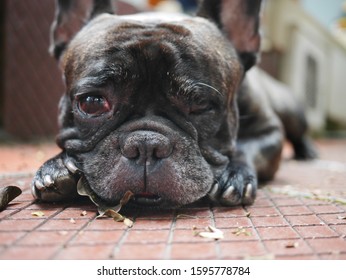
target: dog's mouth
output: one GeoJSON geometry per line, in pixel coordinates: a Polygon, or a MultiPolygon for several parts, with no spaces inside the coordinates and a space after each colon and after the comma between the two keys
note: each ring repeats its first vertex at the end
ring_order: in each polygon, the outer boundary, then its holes
{"type": "MultiPolygon", "coordinates": [[[[98,206],[101,211],[105,209],[111,209],[118,208],[128,203],[120,201],[119,205],[114,206],[107,203],[100,198],[95,193],[90,187],[87,181],[83,175],[77,185],[77,189],[79,194],[83,196],[87,196],[98,206]]],[[[161,196],[148,192],[142,192],[135,194],[131,193],[130,199],[126,199],[129,203],[144,207],[157,207],[161,205],[164,201],[161,196]]]]}
{"type": "Polygon", "coordinates": [[[158,195],[146,192],[142,192],[144,193],[135,194],[131,199],[131,203],[133,203],[140,206],[159,206],[162,202],[162,198],[159,196],[158,195]]]}

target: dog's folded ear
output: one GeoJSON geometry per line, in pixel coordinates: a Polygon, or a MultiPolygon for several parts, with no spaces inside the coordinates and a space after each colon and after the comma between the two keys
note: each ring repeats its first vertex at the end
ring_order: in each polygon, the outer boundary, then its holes
{"type": "Polygon", "coordinates": [[[226,36],[232,43],[237,51],[244,67],[245,71],[251,68],[257,62],[260,46],[260,39],[259,28],[261,4],[262,0],[200,0],[199,7],[197,14],[199,16],[207,18],[216,23],[226,36]]]}
{"type": "Polygon", "coordinates": [[[56,0],[56,7],[55,18],[51,28],[50,48],[49,51],[56,59],[60,58],[66,47],[69,42],[74,36],[89,20],[102,13],[113,13],[112,0],[56,0]]]}

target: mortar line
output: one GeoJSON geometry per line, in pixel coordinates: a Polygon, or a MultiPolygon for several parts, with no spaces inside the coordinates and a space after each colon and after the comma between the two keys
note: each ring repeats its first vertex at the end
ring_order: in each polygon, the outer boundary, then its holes
{"type": "Polygon", "coordinates": [[[176,221],[177,217],[177,212],[178,211],[174,210],[171,225],[169,230],[169,234],[167,240],[165,250],[163,255],[163,259],[168,260],[170,259],[171,255],[172,243],[175,230],[176,221]]]}
{"type": "MultiPolygon", "coordinates": [[[[16,244],[22,240],[31,233],[35,232],[36,230],[46,223],[51,220],[60,213],[67,208],[65,207],[62,208],[55,213],[50,216],[46,219],[42,219],[44,220],[36,226],[30,230],[26,231],[27,230],[21,230],[21,232],[25,232],[22,236],[18,238],[13,242],[10,244],[5,246],[4,250],[1,251],[1,253],[3,253],[9,248],[10,248],[17,245],[16,244]]],[[[27,206],[27,207],[31,205],[35,204],[34,200],[32,203],[27,206]]],[[[25,208],[21,208],[19,212],[23,210],[25,210],[25,208]]],[[[34,220],[33,218],[32,220],[34,220]]],[[[10,230],[9,232],[11,232],[10,230]]]]}
{"type": "MultiPolygon", "coordinates": [[[[315,256],[319,258],[320,258],[318,253],[307,241],[296,229],[290,222],[282,212],[279,208],[279,207],[271,197],[269,195],[269,198],[275,206],[275,207],[279,213],[280,213],[283,218],[294,231],[300,238],[300,239],[304,241],[304,242],[312,251],[314,255],[315,256]]],[[[305,205],[301,198],[296,198],[303,204],[301,205],[305,205]]],[[[322,221],[319,217],[318,218],[322,221]]],[[[267,196],[267,193],[266,194],[267,196]]]]}

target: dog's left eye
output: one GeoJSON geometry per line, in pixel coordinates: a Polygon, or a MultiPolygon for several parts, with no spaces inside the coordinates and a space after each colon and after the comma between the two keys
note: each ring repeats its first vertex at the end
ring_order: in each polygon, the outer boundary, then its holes
{"type": "Polygon", "coordinates": [[[193,115],[199,115],[204,113],[209,112],[214,110],[214,105],[208,102],[203,102],[199,104],[194,104],[190,106],[190,111],[189,113],[193,115]]]}
{"type": "Polygon", "coordinates": [[[96,96],[86,96],[79,99],[78,104],[79,110],[84,113],[88,115],[93,117],[97,117],[102,115],[110,111],[111,110],[111,106],[107,99],[102,96],[98,95],[94,95],[96,96]]]}

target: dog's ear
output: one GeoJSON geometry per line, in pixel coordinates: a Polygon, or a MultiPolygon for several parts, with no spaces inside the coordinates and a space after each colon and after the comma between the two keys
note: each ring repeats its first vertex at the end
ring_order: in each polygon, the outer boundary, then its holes
{"type": "Polygon", "coordinates": [[[207,18],[216,23],[226,36],[232,43],[237,51],[244,66],[245,71],[251,68],[257,62],[260,46],[260,39],[259,28],[261,4],[262,0],[200,0],[199,7],[197,14],[199,16],[207,18]]]}
{"type": "Polygon", "coordinates": [[[50,48],[49,51],[56,59],[60,58],[68,43],[74,36],[89,20],[102,13],[113,13],[112,0],[56,0],[56,5],[55,18],[51,28],[50,48]]]}

